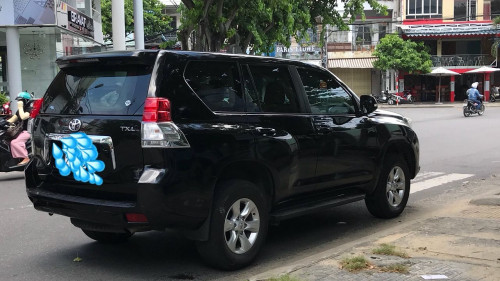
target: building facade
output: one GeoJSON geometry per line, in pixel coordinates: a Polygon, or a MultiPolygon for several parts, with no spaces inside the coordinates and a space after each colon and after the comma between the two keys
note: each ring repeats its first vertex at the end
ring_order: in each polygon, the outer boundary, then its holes
{"type": "Polygon", "coordinates": [[[492,21],[495,17],[500,15],[500,0],[403,0],[403,21],[400,27],[402,38],[424,43],[429,49],[434,68],[441,66],[461,74],[456,76],[442,77],[440,90],[438,78],[425,75],[409,75],[402,72],[399,76],[399,88],[412,91],[417,101],[460,101],[466,98],[465,92],[473,82],[479,82],[479,91],[484,94],[487,100],[492,85],[500,86],[496,81],[500,82],[500,75],[494,72],[472,74],[467,72],[485,66],[491,66],[496,67],[496,57],[492,55],[492,48],[499,34],[497,27],[493,25],[492,21]]]}
{"type": "Polygon", "coordinates": [[[0,5],[0,59],[1,63],[0,88],[1,92],[9,92],[12,100],[21,91],[26,90],[34,93],[36,97],[41,97],[58,71],[55,60],[61,56],[101,51],[103,47],[103,38],[100,7],[100,0],[1,0],[0,5]]]}
{"type": "MultiPolygon", "coordinates": [[[[373,63],[376,59],[373,55],[376,46],[380,40],[387,34],[393,33],[397,31],[397,25],[402,21],[401,6],[401,1],[377,1],[381,4],[387,6],[388,11],[387,15],[376,14],[369,5],[365,4],[365,20],[359,18],[350,26],[349,31],[340,31],[335,28],[330,28],[327,33],[328,69],[340,78],[358,95],[379,93],[384,90],[391,92],[398,92],[397,72],[393,71],[381,71],[374,68],[373,63]]],[[[342,13],[343,6],[339,5],[338,10],[342,13]]]]}

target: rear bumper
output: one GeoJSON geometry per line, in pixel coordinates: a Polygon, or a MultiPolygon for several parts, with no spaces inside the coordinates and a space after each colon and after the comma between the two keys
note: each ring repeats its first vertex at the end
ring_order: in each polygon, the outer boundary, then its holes
{"type": "MultiPolygon", "coordinates": [[[[48,176],[39,174],[34,160],[25,168],[27,195],[37,210],[49,213],[62,215],[71,218],[74,225],[83,228],[111,232],[133,232],[152,230],[176,229],[188,233],[196,233],[208,216],[208,205],[193,201],[189,190],[179,185],[172,185],[167,188],[164,182],[156,184],[147,184],[131,183],[137,191],[135,196],[128,196],[126,200],[117,196],[113,199],[112,192],[107,194],[106,198],[96,198],[96,196],[83,196],[77,193],[64,193],[65,188],[76,190],[74,185],[44,180],[48,176]],[[126,213],[136,213],[143,214],[147,217],[148,223],[129,222],[126,218],[126,213]]],[[[106,183],[94,190],[94,194],[98,194],[100,189],[106,190],[106,183]]],[[[189,234],[193,237],[200,236],[196,234],[189,234]]]]}

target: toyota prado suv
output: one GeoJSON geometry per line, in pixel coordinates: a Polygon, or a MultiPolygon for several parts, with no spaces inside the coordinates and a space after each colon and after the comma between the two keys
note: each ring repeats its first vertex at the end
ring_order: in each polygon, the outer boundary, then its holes
{"type": "Polygon", "coordinates": [[[92,239],[105,243],[124,242],[136,232],[173,229],[196,241],[199,253],[209,264],[222,269],[236,269],[252,263],[264,243],[269,224],[304,214],[364,199],[369,212],[378,218],[394,218],[405,209],[410,191],[410,181],[419,172],[419,143],[408,119],[396,114],[377,110],[377,102],[369,95],[357,96],[343,83],[326,69],[301,62],[265,57],[174,51],[149,50],[99,53],[57,58],[60,70],[34,111],[38,112],[31,125],[33,159],[25,170],[27,193],[36,210],[69,217],[72,224],[92,239]]]}

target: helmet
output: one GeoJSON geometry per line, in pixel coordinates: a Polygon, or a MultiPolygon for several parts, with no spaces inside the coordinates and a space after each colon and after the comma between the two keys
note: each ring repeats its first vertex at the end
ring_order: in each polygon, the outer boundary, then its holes
{"type": "Polygon", "coordinates": [[[16,98],[16,100],[20,100],[24,99],[29,100],[31,99],[31,95],[27,92],[20,92],[16,98]]]}
{"type": "Polygon", "coordinates": [[[471,87],[476,89],[478,85],[478,82],[473,82],[475,83],[472,83],[471,87]]]}

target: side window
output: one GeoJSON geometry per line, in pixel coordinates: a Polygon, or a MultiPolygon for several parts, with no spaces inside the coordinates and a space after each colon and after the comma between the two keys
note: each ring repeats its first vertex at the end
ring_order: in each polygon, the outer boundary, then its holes
{"type": "Polygon", "coordinates": [[[311,109],[312,113],[342,115],[355,113],[354,103],[350,95],[345,91],[334,77],[328,73],[310,69],[300,68],[296,68],[302,81],[311,109]]]}
{"type": "Polygon", "coordinates": [[[246,102],[246,106],[247,112],[260,112],[261,110],[261,105],[259,95],[256,89],[252,79],[247,65],[243,65],[242,68],[242,72],[244,95],[246,102]]]}
{"type": "Polygon", "coordinates": [[[211,110],[216,111],[220,111],[245,112],[244,102],[241,91],[241,84],[238,72],[237,64],[232,62],[208,61],[192,61],[187,64],[184,76],[187,83],[211,110]]]}
{"type": "Polygon", "coordinates": [[[296,92],[293,86],[289,71],[287,66],[273,65],[249,65],[251,74],[255,87],[255,97],[257,102],[256,105],[261,107],[256,111],[267,112],[296,113],[300,111],[296,92]]]}

